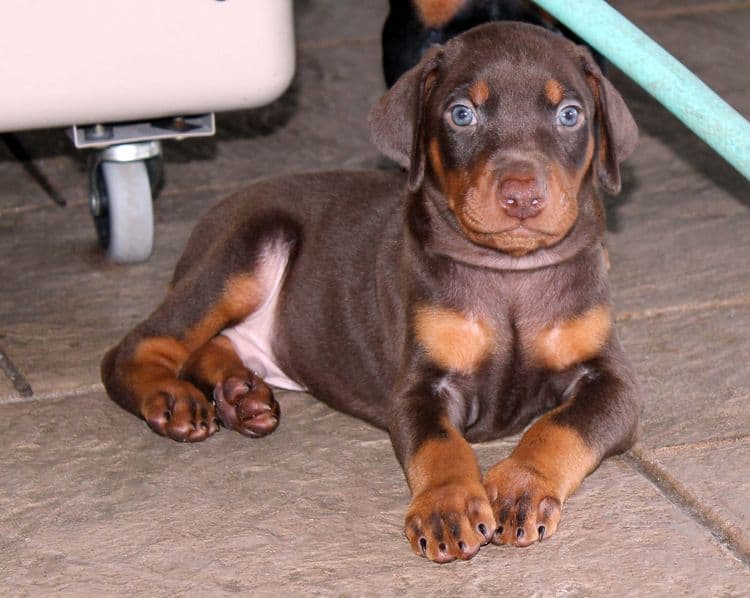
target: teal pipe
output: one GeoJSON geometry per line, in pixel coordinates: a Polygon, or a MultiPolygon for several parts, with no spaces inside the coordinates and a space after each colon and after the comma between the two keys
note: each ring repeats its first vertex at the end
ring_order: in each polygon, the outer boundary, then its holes
{"type": "Polygon", "coordinates": [[[603,0],[533,0],[538,5],[579,36],[635,81],[748,179],[750,179],[750,123],[677,60],[603,0]]]}

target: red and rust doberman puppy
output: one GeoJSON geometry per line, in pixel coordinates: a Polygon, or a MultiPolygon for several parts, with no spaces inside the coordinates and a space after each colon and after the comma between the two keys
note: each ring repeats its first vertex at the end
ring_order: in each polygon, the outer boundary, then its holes
{"type": "Polygon", "coordinates": [[[154,431],[180,441],[202,441],[218,431],[220,424],[255,438],[269,433],[279,424],[279,408],[270,386],[307,390],[331,406],[387,430],[412,492],[404,529],[414,552],[437,562],[471,558],[487,542],[525,546],[554,534],[566,499],[605,457],[621,452],[634,442],[641,406],[637,384],[614,327],[603,245],[604,215],[598,188],[614,194],[620,190],[619,165],[636,146],[637,128],[620,95],[604,77],[586,49],[535,26],[516,22],[483,25],[431,50],[374,106],[369,120],[375,145],[409,172],[339,172],[300,175],[259,182],[220,203],[198,223],[176,268],[169,292],[161,305],[103,358],[102,375],[108,393],[120,406],[143,418],[154,431]],[[469,443],[494,439],[520,430],[540,413],[510,456],[482,474],[469,443]]]}

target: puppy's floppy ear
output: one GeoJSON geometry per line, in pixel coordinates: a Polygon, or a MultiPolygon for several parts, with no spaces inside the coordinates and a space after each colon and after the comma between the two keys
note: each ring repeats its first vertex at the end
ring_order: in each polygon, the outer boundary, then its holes
{"type": "Polygon", "coordinates": [[[633,117],[620,94],[602,73],[599,67],[588,52],[584,50],[584,71],[596,105],[595,127],[596,143],[596,152],[594,158],[594,172],[606,192],[616,194],[621,190],[620,165],[634,150],[638,140],[638,129],[633,117]]]}
{"type": "Polygon", "coordinates": [[[434,82],[442,57],[442,49],[437,46],[429,49],[419,63],[400,77],[394,86],[374,105],[369,114],[368,121],[372,141],[381,152],[409,171],[409,187],[413,191],[420,187],[424,176],[425,162],[423,133],[425,116],[425,106],[434,82]]]}

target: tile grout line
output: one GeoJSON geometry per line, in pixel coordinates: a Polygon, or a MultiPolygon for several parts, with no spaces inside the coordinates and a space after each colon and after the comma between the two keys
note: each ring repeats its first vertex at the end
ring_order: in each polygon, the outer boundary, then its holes
{"type": "Polygon", "coordinates": [[[103,383],[99,382],[85,386],[59,391],[52,391],[25,396],[12,397],[3,399],[0,399],[0,407],[7,405],[29,403],[37,401],[47,401],[70,397],[76,397],[97,391],[104,391],[103,383]]]}
{"type": "Polygon", "coordinates": [[[667,499],[708,531],[745,566],[750,570],[750,538],[746,537],[741,529],[728,523],[714,510],[704,504],[680,482],[667,471],[664,467],[657,463],[652,451],[635,447],[621,456],[634,470],[652,483],[667,499]]]}
{"type": "Polygon", "coordinates": [[[696,442],[668,445],[652,448],[651,452],[656,456],[664,454],[679,454],[685,451],[699,450],[704,449],[714,449],[738,446],[742,446],[750,444],[750,435],[745,435],[728,438],[717,438],[696,442]]]}
{"type": "Polygon", "coordinates": [[[623,312],[617,315],[616,322],[619,323],[655,318],[667,315],[677,314],[678,315],[702,311],[708,311],[738,307],[750,306],[750,295],[742,295],[725,299],[691,303],[686,303],[657,308],[650,308],[639,311],[629,312],[623,312]]]}

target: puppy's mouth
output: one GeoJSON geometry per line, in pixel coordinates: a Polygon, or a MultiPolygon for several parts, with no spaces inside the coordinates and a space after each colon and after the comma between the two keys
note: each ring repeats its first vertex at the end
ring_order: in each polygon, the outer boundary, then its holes
{"type": "Polygon", "coordinates": [[[489,237],[508,236],[514,236],[524,238],[536,237],[540,236],[547,237],[557,237],[556,233],[543,230],[520,222],[519,224],[496,230],[483,230],[472,227],[472,232],[477,235],[489,237]]]}
{"type": "Polygon", "coordinates": [[[467,239],[480,245],[493,248],[517,257],[525,255],[543,247],[548,247],[560,240],[560,231],[550,231],[527,219],[523,220],[513,219],[509,223],[507,218],[498,226],[492,226],[479,221],[471,215],[470,210],[464,210],[455,215],[467,239]]]}
{"type": "Polygon", "coordinates": [[[497,228],[489,228],[472,214],[470,210],[465,209],[458,215],[458,219],[465,231],[478,236],[490,238],[504,236],[515,236],[525,238],[541,236],[544,237],[554,237],[558,236],[558,232],[545,230],[527,219],[523,220],[514,218],[506,219],[512,221],[497,228]]]}

